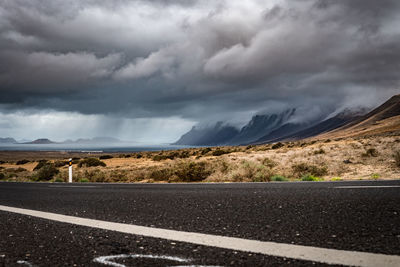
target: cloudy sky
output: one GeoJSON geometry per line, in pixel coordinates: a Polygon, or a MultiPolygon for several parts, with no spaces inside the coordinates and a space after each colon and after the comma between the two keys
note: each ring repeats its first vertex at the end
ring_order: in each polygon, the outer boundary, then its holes
{"type": "Polygon", "coordinates": [[[0,0],[0,137],[31,138],[47,137],[56,140],[81,137],[114,136],[122,139],[156,143],[174,141],[196,123],[204,124],[221,120],[240,126],[254,114],[273,112],[290,107],[301,107],[306,119],[311,114],[327,114],[348,107],[364,106],[374,107],[400,90],[400,0],[254,0],[250,1],[232,0],[221,1],[195,0],[147,1],[107,0],[0,0]]]}

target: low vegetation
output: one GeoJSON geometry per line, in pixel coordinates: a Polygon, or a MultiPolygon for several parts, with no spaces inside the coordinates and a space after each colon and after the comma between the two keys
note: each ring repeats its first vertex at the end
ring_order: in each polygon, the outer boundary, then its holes
{"type": "Polygon", "coordinates": [[[98,158],[101,159],[99,160],[110,159],[114,157],[111,155],[102,155],[98,158]]]}
{"type": "Polygon", "coordinates": [[[362,154],[363,157],[377,157],[378,155],[378,151],[374,148],[370,148],[366,150],[365,153],[362,154]]]}
{"type": "Polygon", "coordinates": [[[23,159],[18,161],[17,160],[16,165],[23,165],[30,162],[30,161],[26,159],[23,159]]]}
{"type": "Polygon", "coordinates": [[[182,161],[177,164],[173,170],[174,174],[177,178],[177,181],[188,182],[197,182],[205,180],[211,173],[211,170],[209,170],[206,162],[202,161],[198,162],[190,161],[182,161]]]}
{"type": "Polygon", "coordinates": [[[94,154],[76,153],[71,155],[53,152],[45,155],[39,152],[14,152],[5,154],[0,152],[0,181],[44,181],[63,182],[68,181],[68,159],[73,158],[74,177],[73,182],[141,182],[145,183],[160,182],[241,182],[318,181],[325,180],[338,181],[350,179],[400,179],[400,137],[392,136],[377,138],[342,139],[326,141],[305,141],[232,147],[212,147],[190,148],[171,151],[161,151],[117,154],[113,153],[103,154],[94,154]]]}
{"type": "Polygon", "coordinates": [[[325,179],[322,179],[322,178],[311,175],[306,175],[302,177],[301,180],[302,181],[322,181],[325,179]]]}
{"type": "Polygon", "coordinates": [[[212,154],[214,156],[219,156],[230,153],[230,151],[225,150],[221,149],[217,149],[213,151],[212,154]]]}
{"type": "Polygon", "coordinates": [[[275,144],[270,148],[274,149],[278,149],[284,146],[284,144],[280,142],[279,142],[275,144]]]}
{"type": "Polygon", "coordinates": [[[47,163],[48,165],[48,161],[46,160],[40,160],[36,166],[35,166],[33,170],[35,171],[40,169],[46,165],[47,163]]]}
{"type": "Polygon", "coordinates": [[[55,166],[53,163],[48,163],[44,165],[33,175],[33,179],[37,181],[48,181],[54,178],[54,176],[58,174],[59,172],[59,171],[55,166]]]}
{"type": "Polygon", "coordinates": [[[272,176],[270,180],[273,181],[289,181],[289,179],[284,176],[280,175],[276,175],[272,176]]]}
{"type": "Polygon", "coordinates": [[[100,166],[104,167],[107,165],[104,162],[96,158],[87,158],[85,159],[80,161],[78,165],[80,167],[86,166],[87,167],[93,167],[100,166]]]}
{"type": "Polygon", "coordinates": [[[305,163],[304,162],[302,163],[292,165],[293,175],[293,176],[298,178],[303,177],[316,175],[314,176],[324,176],[328,174],[328,170],[327,166],[319,166],[311,164],[305,163]]]}
{"type": "Polygon", "coordinates": [[[393,157],[395,161],[395,165],[398,167],[400,167],[400,151],[395,151],[395,154],[394,152],[393,157]]]}

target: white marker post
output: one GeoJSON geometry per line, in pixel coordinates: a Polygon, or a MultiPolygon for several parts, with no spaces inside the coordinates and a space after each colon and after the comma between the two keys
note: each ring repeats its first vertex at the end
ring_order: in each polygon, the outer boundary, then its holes
{"type": "Polygon", "coordinates": [[[70,158],[69,161],[69,183],[72,183],[72,158],[70,158]]]}

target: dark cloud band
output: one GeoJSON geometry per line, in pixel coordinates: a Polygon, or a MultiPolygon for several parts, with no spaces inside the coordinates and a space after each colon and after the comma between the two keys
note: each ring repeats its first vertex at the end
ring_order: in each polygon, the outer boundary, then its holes
{"type": "Polygon", "coordinates": [[[140,118],[178,116],[200,121],[222,118],[235,122],[234,114],[265,112],[277,106],[310,106],[322,113],[328,113],[347,105],[375,105],[398,90],[400,79],[398,72],[400,65],[400,5],[398,0],[371,1],[359,0],[333,1],[329,0],[269,1],[265,4],[258,1],[129,1],[74,1],[38,1],[0,0],[0,108],[10,111],[29,108],[68,111],[91,114],[112,114],[140,118]]]}

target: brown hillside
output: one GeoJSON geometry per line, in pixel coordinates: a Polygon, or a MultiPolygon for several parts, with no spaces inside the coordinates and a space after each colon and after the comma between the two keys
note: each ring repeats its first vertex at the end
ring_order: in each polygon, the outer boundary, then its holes
{"type": "Polygon", "coordinates": [[[394,133],[400,133],[400,95],[395,95],[383,104],[360,118],[341,127],[334,130],[317,136],[312,139],[340,138],[345,137],[354,137],[376,135],[380,135],[394,133]]]}

